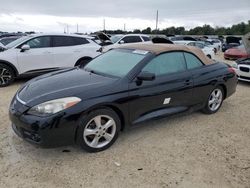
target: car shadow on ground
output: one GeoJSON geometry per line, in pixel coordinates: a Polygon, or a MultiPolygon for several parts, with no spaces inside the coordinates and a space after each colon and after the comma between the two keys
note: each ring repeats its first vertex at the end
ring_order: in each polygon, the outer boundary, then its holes
{"type": "Polygon", "coordinates": [[[242,81],[239,80],[238,84],[239,84],[243,86],[250,87],[250,82],[242,81]]]}
{"type": "MultiPolygon", "coordinates": [[[[98,152],[98,156],[104,154],[104,155],[108,152],[114,153],[118,152],[123,148],[127,148],[128,145],[135,143],[140,142],[140,140],[145,138],[146,135],[150,135],[154,132],[160,131],[163,129],[167,129],[167,131],[171,131],[173,129],[177,129],[184,124],[176,124],[176,120],[177,121],[185,122],[189,114],[177,115],[150,120],[139,124],[138,125],[124,131],[121,131],[119,136],[117,140],[111,147],[104,151],[98,152]]],[[[29,143],[16,136],[14,132],[11,129],[11,137],[12,147],[16,149],[13,150],[16,151],[20,154],[27,155],[27,154],[33,158],[36,156],[42,158],[46,160],[52,158],[60,157],[65,156],[72,156],[91,155],[91,154],[81,149],[79,145],[75,144],[64,146],[53,148],[44,148],[29,143]]],[[[190,113],[194,116],[198,116],[202,114],[199,112],[190,113]]]]}

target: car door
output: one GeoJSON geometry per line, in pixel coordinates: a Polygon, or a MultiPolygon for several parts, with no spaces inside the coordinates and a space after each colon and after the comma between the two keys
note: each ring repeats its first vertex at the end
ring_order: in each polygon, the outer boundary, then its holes
{"type": "MultiPolygon", "coordinates": [[[[207,100],[208,95],[212,89],[213,87],[211,80],[214,75],[214,70],[213,66],[208,66],[204,65],[200,59],[198,57],[191,53],[184,52],[184,56],[186,61],[188,71],[192,74],[193,82],[193,91],[192,102],[195,104],[200,104],[207,100]]],[[[218,78],[214,78],[215,80],[218,78]]]]}
{"type": "Polygon", "coordinates": [[[192,76],[188,70],[187,72],[185,60],[182,52],[169,52],[157,56],[146,65],[141,71],[146,72],[154,73],[156,75],[155,80],[151,81],[144,81],[140,84],[135,80],[129,84],[129,95],[132,100],[129,105],[130,113],[130,121],[135,123],[158,116],[163,115],[175,113],[187,110],[189,105],[191,104],[192,90],[192,76]]]}
{"type": "Polygon", "coordinates": [[[77,46],[73,37],[69,36],[53,36],[52,38],[53,50],[54,54],[54,58],[55,64],[59,67],[70,67],[74,66],[77,60],[76,57],[81,51],[79,48],[79,46],[77,46]]]}
{"type": "Polygon", "coordinates": [[[40,36],[31,39],[27,41],[19,46],[20,50],[17,50],[17,58],[21,71],[19,71],[25,73],[27,72],[31,72],[43,69],[49,69],[54,67],[53,54],[52,48],[51,45],[51,37],[49,36],[40,36]],[[23,46],[24,45],[29,45],[30,49],[28,50],[21,50],[21,46],[23,46]]]}

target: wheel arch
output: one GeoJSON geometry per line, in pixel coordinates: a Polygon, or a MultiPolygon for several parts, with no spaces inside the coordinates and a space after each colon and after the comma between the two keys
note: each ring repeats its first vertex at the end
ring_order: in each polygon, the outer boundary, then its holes
{"type": "Polygon", "coordinates": [[[7,61],[3,60],[0,60],[0,63],[3,64],[4,64],[10,67],[14,70],[15,76],[16,78],[19,74],[17,68],[11,63],[7,61]]]}
{"type": "Polygon", "coordinates": [[[85,56],[80,58],[76,61],[75,66],[78,66],[82,60],[92,60],[93,58],[89,56],[85,56]]]}
{"type": "Polygon", "coordinates": [[[223,84],[221,84],[217,85],[223,88],[224,95],[223,99],[225,99],[227,96],[227,89],[225,85],[223,84]]]}
{"type": "MultiPolygon", "coordinates": [[[[96,105],[95,106],[90,108],[80,116],[82,117],[86,116],[91,112],[95,110],[102,109],[110,109],[114,111],[118,116],[120,118],[121,124],[121,129],[120,129],[121,131],[125,130],[126,126],[125,128],[126,123],[125,120],[125,116],[121,109],[114,104],[109,104],[110,103],[106,104],[102,104],[96,105]]],[[[75,133],[75,137],[74,139],[77,144],[77,133],[78,135],[79,124],[76,128],[75,133]]]]}

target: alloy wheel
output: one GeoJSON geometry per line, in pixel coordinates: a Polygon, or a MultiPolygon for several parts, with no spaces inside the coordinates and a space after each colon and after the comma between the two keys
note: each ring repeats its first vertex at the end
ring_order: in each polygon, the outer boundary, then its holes
{"type": "Polygon", "coordinates": [[[214,90],[213,91],[210,96],[208,102],[208,106],[211,111],[215,111],[218,110],[218,109],[220,106],[223,100],[223,94],[221,90],[221,89],[218,88],[214,90]]]}
{"type": "Polygon", "coordinates": [[[113,118],[109,116],[105,115],[99,115],[95,117],[88,122],[83,132],[83,136],[84,140],[89,147],[96,148],[101,148],[109,144],[113,139],[115,135],[116,131],[116,124],[113,118]]]}
{"type": "Polygon", "coordinates": [[[7,69],[3,67],[1,68],[0,69],[0,85],[4,85],[9,83],[8,82],[12,79],[12,75],[10,71],[7,69]]]}

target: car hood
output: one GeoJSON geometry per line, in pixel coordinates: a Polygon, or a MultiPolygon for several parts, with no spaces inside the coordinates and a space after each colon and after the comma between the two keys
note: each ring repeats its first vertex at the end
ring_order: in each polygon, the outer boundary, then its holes
{"type": "Polygon", "coordinates": [[[102,42],[109,41],[110,41],[110,39],[105,33],[101,32],[96,32],[95,34],[99,37],[102,42]]]}
{"type": "Polygon", "coordinates": [[[236,62],[237,64],[248,65],[250,66],[250,56],[247,58],[245,58],[236,60],[236,62]]]}
{"type": "Polygon", "coordinates": [[[233,48],[228,49],[225,53],[228,54],[237,55],[246,54],[247,53],[245,49],[233,48]]]}
{"type": "Polygon", "coordinates": [[[82,69],[78,68],[74,68],[72,69],[68,69],[47,74],[33,79],[25,84],[18,92],[18,98],[28,106],[32,106],[54,99],[68,97],[72,97],[72,96],[81,98],[82,100],[87,98],[94,97],[100,94],[97,90],[102,90],[111,87],[113,82],[117,81],[117,78],[106,77],[88,72],[82,69]]]}

